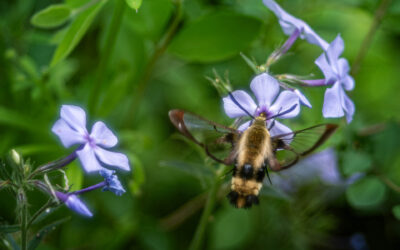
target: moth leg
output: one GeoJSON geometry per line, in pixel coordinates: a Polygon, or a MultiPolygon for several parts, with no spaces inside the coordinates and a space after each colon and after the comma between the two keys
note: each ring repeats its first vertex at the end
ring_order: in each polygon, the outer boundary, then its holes
{"type": "Polygon", "coordinates": [[[259,174],[257,177],[257,181],[262,181],[263,177],[264,178],[266,172],[266,174],[268,179],[271,185],[272,185],[272,182],[270,178],[267,166],[268,164],[268,160],[265,160],[263,165],[261,169],[259,169],[259,171],[262,170],[263,172],[262,178],[259,174]]]}

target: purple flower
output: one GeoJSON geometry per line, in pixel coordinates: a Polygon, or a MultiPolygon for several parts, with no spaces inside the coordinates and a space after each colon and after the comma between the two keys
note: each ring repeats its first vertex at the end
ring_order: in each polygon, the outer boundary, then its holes
{"type": "Polygon", "coordinates": [[[289,47],[299,35],[301,39],[306,39],[309,43],[317,45],[324,50],[326,50],[328,46],[328,43],[315,33],[308,24],[301,20],[294,17],[281,8],[275,1],[271,0],[263,0],[263,3],[276,15],[283,30],[284,34],[291,36],[297,34],[297,36],[291,38],[289,42],[291,43],[289,47]]]}
{"type": "Polygon", "coordinates": [[[346,94],[344,90],[349,91],[353,89],[355,84],[353,79],[349,74],[350,67],[347,60],[339,57],[342,53],[344,49],[344,42],[339,34],[323,54],[317,58],[315,62],[325,76],[325,84],[330,85],[334,85],[326,90],[325,95],[323,109],[323,114],[325,118],[336,117],[341,117],[345,115],[348,123],[351,122],[355,109],[354,103],[351,100],[346,94]]]}
{"type": "Polygon", "coordinates": [[[85,171],[88,172],[98,171],[103,169],[101,162],[107,165],[114,166],[124,170],[130,170],[128,158],[124,154],[110,151],[104,149],[101,147],[108,148],[114,147],[117,143],[118,139],[112,132],[103,122],[99,121],[94,124],[90,134],[88,132],[86,128],[86,115],[83,109],[77,106],[69,105],[63,105],[60,114],[61,118],[53,125],[52,130],[60,139],[63,145],[67,148],[76,144],[82,145],[77,149],[76,153],[85,171]]]}
{"type": "Polygon", "coordinates": [[[57,191],[55,193],[58,199],[65,204],[68,208],[77,213],[84,216],[88,217],[92,217],[93,215],[84,203],[74,194],[67,194],[57,191]]]}
{"type": "Polygon", "coordinates": [[[114,193],[119,196],[126,192],[125,190],[118,179],[119,178],[115,175],[115,171],[111,170],[104,169],[100,170],[100,174],[105,178],[105,183],[107,184],[103,187],[102,191],[110,191],[114,193]]]}
{"type": "MultiPolygon", "coordinates": [[[[300,111],[299,98],[294,92],[286,90],[281,92],[277,98],[280,87],[278,80],[266,73],[262,73],[254,78],[251,83],[250,86],[258,102],[258,106],[253,100],[245,91],[238,90],[231,93],[237,103],[233,100],[231,96],[225,97],[223,99],[225,113],[232,118],[236,118],[251,115],[258,116],[263,112],[267,118],[267,125],[270,129],[271,136],[293,132],[290,128],[275,120],[274,117],[285,119],[286,118],[292,118],[298,115],[300,111]],[[238,104],[243,107],[238,107],[238,104]]],[[[242,124],[239,128],[240,132],[245,130],[250,126],[251,120],[242,124]]]]}

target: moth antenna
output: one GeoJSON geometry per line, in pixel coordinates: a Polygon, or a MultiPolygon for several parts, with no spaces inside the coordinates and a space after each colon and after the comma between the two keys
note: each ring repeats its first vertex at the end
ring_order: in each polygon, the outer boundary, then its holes
{"type": "Polygon", "coordinates": [[[268,120],[284,115],[292,111],[296,108],[298,104],[294,104],[294,105],[290,107],[290,108],[286,110],[281,113],[280,112],[280,111],[275,115],[267,118],[267,120],[268,120]]]}
{"type": "Polygon", "coordinates": [[[274,127],[276,119],[275,121],[274,119],[268,129],[269,130],[270,130],[274,127]]]}
{"type": "Polygon", "coordinates": [[[232,101],[243,111],[249,116],[253,119],[255,119],[253,115],[252,115],[245,109],[243,107],[235,98],[230,91],[228,94],[232,101]]]}

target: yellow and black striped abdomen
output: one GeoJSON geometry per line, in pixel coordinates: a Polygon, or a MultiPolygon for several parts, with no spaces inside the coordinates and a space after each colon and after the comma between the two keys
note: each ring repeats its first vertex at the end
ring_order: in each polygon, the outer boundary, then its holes
{"type": "Polygon", "coordinates": [[[265,176],[266,167],[264,163],[271,151],[271,145],[269,133],[265,126],[265,122],[261,123],[256,123],[249,127],[242,136],[238,144],[238,156],[234,168],[231,186],[232,191],[228,194],[228,198],[232,204],[239,208],[248,208],[252,206],[252,204],[258,204],[258,195],[262,186],[262,182],[265,176]]]}

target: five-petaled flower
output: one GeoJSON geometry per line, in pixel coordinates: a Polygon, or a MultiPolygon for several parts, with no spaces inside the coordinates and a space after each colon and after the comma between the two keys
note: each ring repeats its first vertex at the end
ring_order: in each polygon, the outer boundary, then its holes
{"type": "MultiPolygon", "coordinates": [[[[277,98],[280,89],[280,85],[276,79],[266,73],[262,73],[254,78],[251,83],[250,86],[258,102],[258,106],[253,100],[245,91],[239,90],[230,93],[234,97],[228,96],[223,98],[225,112],[229,117],[234,118],[242,117],[250,115],[254,116],[258,116],[263,112],[267,118],[267,126],[270,130],[271,136],[289,133],[293,131],[281,123],[275,120],[275,118],[292,118],[298,115],[300,111],[299,97],[291,91],[286,90],[281,92],[277,98]]],[[[251,120],[242,124],[239,128],[240,132],[247,129],[251,123],[251,120]]]]}
{"type": "Polygon", "coordinates": [[[115,171],[111,170],[103,169],[101,170],[100,171],[100,175],[104,177],[106,185],[103,187],[102,191],[110,191],[114,193],[119,196],[126,192],[125,190],[118,179],[119,178],[115,175],[115,171]]]}
{"type": "Polygon", "coordinates": [[[294,17],[281,8],[275,1],[271,0],[263,0],[263,2],[277,17],[284,33],[287,35],[291,36],[290,46],[296,40],[299,35],[301,39],[306,39],[309,43],[317,45],[324,50],[326,50],[329,44],[317,34],[308,24],[303,21],[299,19],[294,17]]]}
{"type": "Polygon", "coordinates": [[[85,171],[90,172],[102,170],[103,168],[100,162],[110,166],[114,166],[124,170],[130,170],[128,158],[124,154],[110,151],[104,149],[101,147],[108,148],[114,147],[117,143],[118,139],[112,132],[103,122],[99,121],[94,124],[90,133],[89,134],[86,128],[86,115],[84,110],[78,106],[68,105],[63,105],[60,114],[61,118],[53,125],[52,130],[60,139],[63,145],[67,147],[77,144],[81,146],[77,148],[76,153],[85,171]]]}
{"type": "Polygon", "coordinates": [[[324,117],[341,117],[345,115],[348,123],[351,123],[355,108],[354,104],[346,94],[344,90],[349,91],[353,89],[355,84],[353,79],[349,74],[350,67],[347,60],[339,57],[342,53],[344,49],[344,42],[339,34],[323,54],[317,58],[315,62],[325,76],[325,85],[333,85],[332,87],[327,89],[325,93],[323,112],[324,117]]]}
{"type": "Polygon", "coordinates": [[[71,193],[64,193],[57,191],[55,193],[58,199],[63,203],[70,209],[75,212],[81,215],[88,217],[92,217],[93,215],[89,209],[87,207],[75,194],[71,193]]]}

